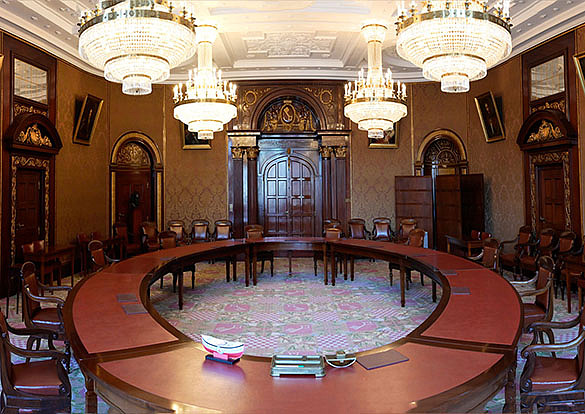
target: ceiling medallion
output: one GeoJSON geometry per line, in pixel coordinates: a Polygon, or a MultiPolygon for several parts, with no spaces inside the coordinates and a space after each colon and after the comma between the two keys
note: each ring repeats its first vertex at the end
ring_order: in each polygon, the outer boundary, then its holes
{"type": "Polygon", "coordinates": [[[102,0],[94,9],[83,13],[79,26],[79,52],[82,58],[92,65],[104,71],[104,77],[109,81],[121,83],[123,93],[131,95],[144,95],[152,92],[152,83],[164,81],[170,76],[170,70],[193,56],[196,41],[193,15],[189,18],[184,8],[181,15],[173,13],[173,7],[168,5],[166,0],[102,0]]]}
{"type": "Polygon", "coordinates": [[[195,70],[189,70],[189,80],[184,84],[176,85],[174,89],[174,117],[187,125],[189,131],[198,133],[198,139],[212,139],[214,132],[223,131],[223,125],[237,116],[236,99],[236,85],[221,80],[221,70],[216,72],[212,62],[212,45],[217,36],[217,29],[216,25],[209,23],[197,25],[196,31],[197,35],[197,44],[198,66],[195,70]]]}
{"type": "Polygon", "coordinates": [[[383,137],[384,131],[393,129],[393,124],[407,115],[406,96],[406,86],[398,81],[394,82],[390,69],[384,75],[382,67],[382,45],[388,28],[384,23],[376,22],[363,23],[361,31],[368,44],[368,69],[367,76],[364,76],[363,69],[359,74],[357,81],[348,83],[345,87],[345,103],[344,114],[357,124],[359,129],[368,131],[368,138],[378,139],[383,137]]]}
{"type": "Polygon", "coordinates": [[[509,56],[512,50],[511,27],[509,14],[510,0],[499,1],[497,7],[489,10],[488,0],[427,0],[418,11],[414,0],[409,11],[402,10],[397,23],[397,51],[400,56],[423,69],[423,76],[427,79],[441,82],[441,91],[455,93],[469,91],[469,82],[485,77],[488,69],[509,56]]]}

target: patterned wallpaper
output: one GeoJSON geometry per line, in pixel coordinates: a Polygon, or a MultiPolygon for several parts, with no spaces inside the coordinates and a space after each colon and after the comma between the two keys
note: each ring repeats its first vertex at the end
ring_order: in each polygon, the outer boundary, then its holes
{"type": "MultiPolygon", "coordinates": [[[[578,123],[577,121],[578,131],[579,158],[580,160],[580,172],[584,170],[585,166],[585,137],[582,133],[585,129],[585,96],[582,85],[577,77],[576,83],[577,93],[578,123]]],[[[584,232],[585,222],[585,206],[584,202],[585,194],[585,178],[581,172],[579,175],[580,182],[581,216],[581,222],[582,232],[584,232]]],[[[585,27],[581,27],[576,30],[576,36],[575,49],[576,54],[585,53],[585,27]]]]}

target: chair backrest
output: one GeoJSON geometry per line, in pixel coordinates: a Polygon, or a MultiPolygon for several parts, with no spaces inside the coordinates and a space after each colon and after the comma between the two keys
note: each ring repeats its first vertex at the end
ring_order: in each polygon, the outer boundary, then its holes
{"type": "MultiPolygon", "coordinates": [[[[577,355],[576,355],[578,362],[580,376],[579,374],[579,380],[583,380],[582,375],[583,377],[583,371],[585,363],[585,340],[578,346],[577,355]]],[[[581,334],[585,328],[585,312],[582,308],[581,310],[579,328],[578,333],[581,334]]]]}
{"type": "Polygon", "coordinates": [[[22,248],[23,254],[30,254],[34,253],[34,243],[30,242],[32,243],[27,243],[22,245],[21,248],[22,248]]]}
{"type": "Polygon", "coordinates": [[[78,245],[81,245],[85,243],[89,243],[90,239],[91,240],[89,236],[85,233],[78,233],[76,236],[76,240],[78,245]]]}
{"type": "Polygon", "coordinates": [[[373,240],[382,240],[387,241],[391,240],[391,233],[390,228],[391,222],[389,218],[383,217],[373,218],[373,240]]]}
{"type": "Polygon", "coordinates": [[[113,226],[114,234],[116,237],[120,237],[123,239],[124,243],[128,244],[129,240],[128,235],[128,228],[126,223],[115,223],[113,226]]]}
{"type": "Polygon", "coordinates": [[[35,254],[37,252],[43,251],[45,248],[45,243],[44,239],[39,240],[33,241],[34,250],[35,254]]]}
{"type": "Polygon", "coordinates": [[[158,233],[156,227],[156,223],[152,222],[143,222],[141,225],[141,230],[144,236],[150,241],[154,241],[157,239],[157,235],[158,233]]]}
{"type": "Polygon", "coordinates": [[[159,235],[158,235],[161,248],[166,249],[173,248],[177,246],[177,236],[175,232],[173,231],[166,231],[159,233],[159,235]]]}
{"type": "Polygon", "coordinates": [[[401,219],[398,232],[400,237],[405,238],[407,238],[411,231],[417,228],[417,222],[415,219],[409,218],[404,218],[406,219],[401,219]]]}
{"type": "Polygon", "coordinates": [[[2,311],[0,311],[0,332],[3,339],[1,341],[0,357],[1,381],[2,389],[5,390],[12,389],[13,367],[11,359],[11,354],[8,345],[10,342],[10,332],[8,331],[8,327],[6,319],[2,311]]]}
{"type": "Polygon", "coordinates": [[[488,232],[480,232],[479,236],[479,240],[485,240],[489,238],[492,238],[492,234],[488,232]]]}
{"type": "Polygon", "coordinates": [[[185,225],[183,220],[170,220],[168,223],[168,230],[172,231],[176,233],[177,242],[182,242],[184,239],[185,233],[184,229],[185,225]]]}
{"type": "MultiPolygon", "coordinates": [[[[538,290],[544,288],[547,284],[549,280],[553,278],[554,264],[553,259],[549,256],[542,256],[538,261],[538,275],[535,288],[538,290]]],[[[552,312],[552,303],[553,298],[552,293],[552,282],[551,287],[545,292],[541,294],[536,296],[535,303],[544,309],[552,312]]]]}
{"type": "Polygon", "coordinates": [[[423,229],[417,228],[414,229],[409,232],[408,237],[407,245],[414,247],[423,247],[424,245],[424,240],[426,233],[423,229]]]}
{"type": "Polygon", "coordinates": [[[474,240],[480,240],[480,236],[481,232],[477,230],[472,230],[471,233],[471,239],[474,240]]]}
{"type": "Polygon", "coordinates": [[[39,292],[38,282],[36,276],[36,269],[34,263],[30,262],[25,262],[21,267],[21,286],[23,313],[23,317],[26,326],[30,326],[29,324],[34,314],[41,308],[40,303],[29,298],[26,294],[27,286],[29,290],[33,295],[38,296],[39,292]]]}
{"type": "Polygon", "coordinates": [[[544,254],[549,254],[553,250],[556,245],[557,239],[557,235],[555,230],[551,228],[545,228],[540,231],[539,237],[538,250],[544,254]]]}
{"type": "Polygon", "coordinates": [[[341,237],[341,229],[340,229],[336,227],[330,227],[325,230],[325,238],[328,239],[340,239],[341,237]]]}
{"type": "Polygon", "coordinates": [[[209,221],[204,219],[197,219],[192,221],[191,225],[192,227],[191,233],[191,237],[193,242],[197,242],[208,241],[210,233],[209,232],[209,221]]]}
{"type": "Polygon", "coordinates": [[[558,254],[566,254],[572,251],[576,248],[577,240],[577,236],[575,232],[571,231],[564,231],[559,237],[559,247],[558,254]]]}
{"type": "Polygon", "coordinates": [[[532,228],[529,226],[523,226],[519,229],[518,238],[518,243],[521,244],[527,243],[531,240],[533,232],[532,228]]]}
{"type": "Polygon", "coordinates": [[[366,239],[365,220],[360,218],[353,218],[348,221],[350,233],[350,238],[355,239],[366,239]]]}
{"type": "Polygon", "coordinates": [[[100,267],[104,267],[108,265],[103,248],[103,243],[99,240],[91,240],[88,245],[88,250],[91,258],[93,262],[96,265],[100,267]]]}
{"type": "Polygon", "coordinates": [[[334,227],[341,228],[341,221],[337,219],[328,218],[323,220],[323,228],[328,227],[334,227]]]}
{"type": "Polygon", "coordinates": [[[227,240],[233,238],[232,229],[233,225],[231,220],[217,220],[214,224],[215,229],[214,232],[214,240],[227,240]]]}
{"type": "Polygon", "coordinates": [[[484,267],[489,268],[493,270],[496,270],[499,251],[500,242],[496,239],[492,238],[487,238],[483,240],[483,254],[481,263],[484,267]]]}
{"type": "Polygon", "coordinates": [[[90,236],[91,240],[102,240],[104,239],[101,233],[102,232],[96,231],[95,232],[91,232],[90,236]]]}
{"type": "Polygon", "coordinates": [[[246,235],[246,238],[251,239],[259,239],[263,237],[263,226],[256,224],[251,224],[253,225],[249,225],[245,226],[244,231],[246,235]]]}

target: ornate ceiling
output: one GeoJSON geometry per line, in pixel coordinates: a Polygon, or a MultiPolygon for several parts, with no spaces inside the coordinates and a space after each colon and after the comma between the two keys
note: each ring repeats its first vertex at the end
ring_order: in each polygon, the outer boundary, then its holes
{"type": "MultiPolygon", "coordinates": [[[[302,78],[353,79],[360,68],[368,66],[366,45],[359,33],[361,21],[374,18],[385,19],[393,26],[401,0],[309,0],[233,1],[199,0],[195,1],[173,1],[174,5],[180,7],[186,6],[199,19],[210,19],[218,22],[220,35],[214,46],[214,60],[216,65],[223,70],[225,78],[234,80],[249,79],[287,79],[302,78]]],[[[77,52],[77,21],[81,11],[95,6],[96,0],[0,0],[0,28],[21,37],[90,72],[100,75],[102,73],[81,61],[77,52]]],[[[511,7],[514,55],[566,30],[585,22],[585,0],[512,0],[511,7]]],[[[395,31],[391,29],[384,46],[384,66],[392,69],[396,78],[405,81],[423,80],[420,70],[397,56],[395,50],[395,31]]],[[[188,69],[197,62],[193,60],[174,70],[170,81],[184,80],[188,69]]]]}

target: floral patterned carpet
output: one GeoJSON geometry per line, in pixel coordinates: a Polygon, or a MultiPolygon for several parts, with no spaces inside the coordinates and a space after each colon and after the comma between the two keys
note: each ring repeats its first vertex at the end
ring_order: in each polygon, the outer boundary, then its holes
{"type": "MultiPolygon", "coordinates": [[[[226,283],[224,263],[197,265],[197,277],[195,289],[190,289],[190,273],[186,273],[185,304],[183,312],[178,310],[169,275],[165,277],[163,290],[157,282],[151,290],[151,300],[158,312],[181,331],[198,341],[202,332],[230,340],[240,340],[246,343],[245,354],[270,356],[275,353],[317,354],[343,349],[351,352],[369,349],[394,341],[406,335],[428,317],[436,305],[431,300],[430,280],[425,278],[425,287],[421,286],[417,272],[413,272],[413,282],[407,294],[407,308],[400,308],[398,283],[389,284],[387,263],[382,262],[356,261],[356,281],[344,281],[342,276],[335,287],[323,286],[321,275],[314,277],[312,259],[297,259],[293,260],[293,273],[289,277],[287,259],[275,259],[275,276],[271,278],[268,271],[260,276],[256,287],[246,288],[243,282],[243,265],[238,266],[239,277],[237,282],[226,283]]],[[[73,413],[83,413],[85,392],[83,375],[73,359],[70,377],[73,392],[72,409],[73,413]]],[[[566,302],[558,298],[555,302],[555,320],[573,319],[575,312],[567,315],[566,302]]],[[[486,407],[485,412],[501,412],[504,401],[503,389],[486,407]]],[[[20,311],[16,314],[15,297],[11,297],[8,321],[15,326],[22,326],[20,311]]],[[[576,328],[568,331],[555,332],[556,343],[569,341],[577,335],[576,328]]],[[[25,348],[26,339],[12,335],[12,343],[25,348]]],[[[522,335],[519,345],[520,350],[532,340],[530,335],[522,335]]],[[[109,406],[99,399],[98,413],[106,413],[109,406]]],[[[525,361],[518,356],[518,380],[525,361]]],[[[1,299],[0,304],[2,311],[6,310],[6,299],[1,299]]],[[[574,356],[573,352],[560,356],[574,356]]],[[[320,262],[319,273],[323,269],[320,262]]]]}

